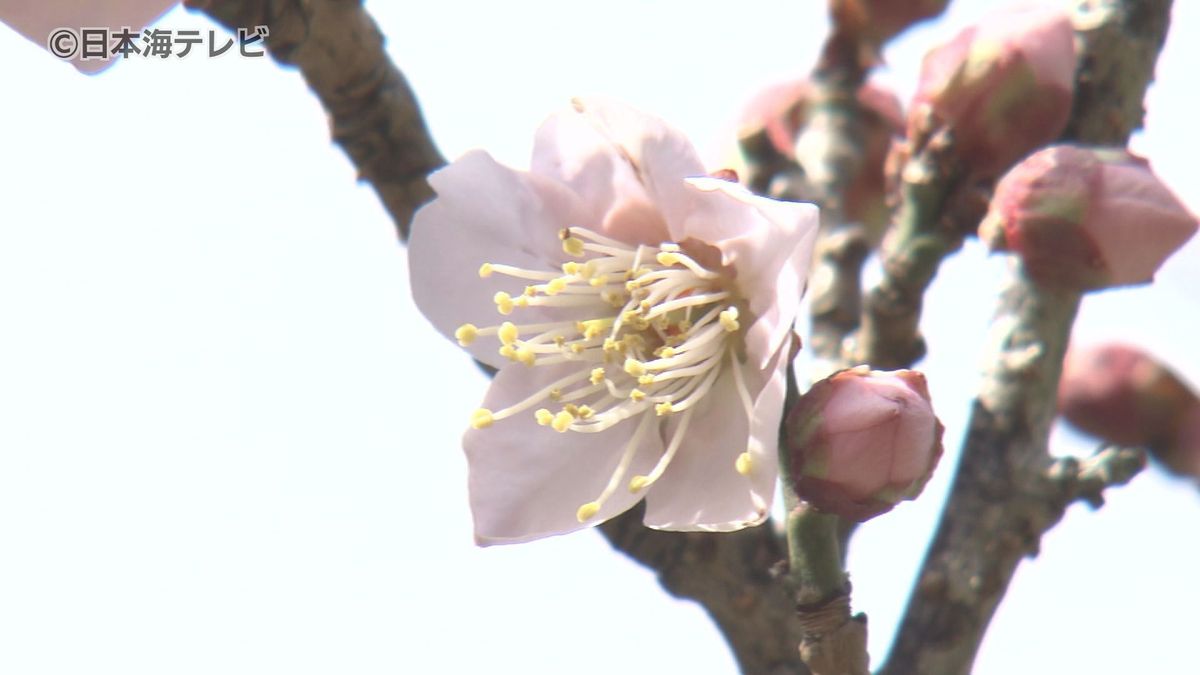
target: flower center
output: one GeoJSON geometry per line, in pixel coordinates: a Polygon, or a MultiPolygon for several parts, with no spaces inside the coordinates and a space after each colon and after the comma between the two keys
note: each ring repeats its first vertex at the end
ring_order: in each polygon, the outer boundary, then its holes
{"type": "MultiPolygon", "coordinates": [[[[727,277],[700,264],[674,243],[632,246],[582,228],[571,227],[560,232],[564,252],[581,260],[564,263],[560,272],[525,269],[487,262],[478,270],[481,277],[500,274],[532,282],[518,295],[498,291],[494,298],[499,313],[506,316],[527,307],[553,307],[579,319],[521,325],[510,321],[482,328],[464,323],[454,335],[464,347],[483,335],[498,338],[500,355],[530,367],[577,362],[578,370],[554,382],[517,403],[501,410],[477,409],[471,419],[472,428],[483,429],[504,418],[532,410],[537,422],[558,432],[599,433],[635,416],[641,418],[604,492],[596,500],[583,504],[576,513],[581,523],[593,517],[624,480],[641,441],[657,417],[680,415],[663,455],[649,474],[630,477],[627,487],[635,493],[646,488],[661,476],[678,450],[694,409],[726,368],[731,369],[749,418],[753,408],[736,356],[741,331],[738,300],[727,277]]],[[[744,475],[751,471],[750,454],[742,453],[734,467],[744,475]]]]}

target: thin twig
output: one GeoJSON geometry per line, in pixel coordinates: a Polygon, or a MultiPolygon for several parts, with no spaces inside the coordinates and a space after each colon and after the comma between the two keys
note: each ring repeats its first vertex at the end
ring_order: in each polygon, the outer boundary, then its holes
{"type": "Polygon", "coordinates": [[[816,200],[821,209],[821,229],[816,246],[809,290],[812,320],[810,347],[818,364],[813,379],[819,379],[846,365],[842,360],[842,341],[858,326],[861,295],[861,268],[871,248],[862,224],[848,222],[846,199],[850,184],[863,168],[865,147],[864,109],[857,96],[866,76],[866,69],[860,58],[862,46],[858,40],[835,30],[827,42],[820,61],[812,77],[812,91],[805,124],[796,142],[796,159],[803,172],[804,190],[816,200]]]}

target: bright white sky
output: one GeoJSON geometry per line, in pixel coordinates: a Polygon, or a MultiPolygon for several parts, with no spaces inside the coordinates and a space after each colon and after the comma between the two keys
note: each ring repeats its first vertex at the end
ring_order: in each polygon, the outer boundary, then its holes
{"type": "MultiPolygon", "coordinates": [[[[82,673],[177,674],[733,672],[733,661],[700,608],[668,599],[647,571],[610,552],[602,537],[590,532],[520,546],[477,549],[472,545],[459,434],[487,384],[467,358],[428,326],[410,301],[405,258],[386,215],[329,139],[322,113],[296,73],[234,55],[126,63],[89,79],[0,26],[4,132],[0,145],[0,416],[0,672],[17,675],[82,673]]],[[[658,113],[689,133],[708,157],[721,157],[739,103],[764,83],[804,73],[820,43],[824,2],[760,1],[739,3],[615,0],[588,12],[580,3],[367,3],[390,38],[390,52],[416,87],[440,147],[450,157],[480,146],[513,165],[524,165],[537,122],[577,93],[605,93],[658,113]]],[[[1195,608],[1200,607],[1200,492],[1151,470],[1112,497],[1098,514],[1076,506],[1044,542],[1041,558],[1023,565],[982,650],[975,672],[1183,672],[1198,661],[1195,608]]],[[[949,479],[1002,263],[972,246],[943,268],[925,322],[933,355],[926,365],[951,450],[923,498],[863,527],[850,552],[856,608],[870,613],[872,653],[881,660],[949,479]]],[[[1162,271],[1158,285],[1088,298],[1079,325],[1079,338],[1122,337],[1151,345],[1200,382],[1197,323],[1200,247],[1195,241],[1162,271]]],[[[1150,101],[1149,130],[1136,145],[1195,210],[1200,209],[1200,177],[1192,171],[1200,6],[1177,1],[1174,29],[1150,101]]],[[[947,21],[911,33],[890,52],[890,82],[909,93],[922,51],[994,2],[958,0],[947,21]]],[[[212,28],[204,18],[175,9],[158,24],[166,29],[212,28]]],[[[1087,453],[1090,443],[1060,433],[1060,450],[1087,453]]]]}

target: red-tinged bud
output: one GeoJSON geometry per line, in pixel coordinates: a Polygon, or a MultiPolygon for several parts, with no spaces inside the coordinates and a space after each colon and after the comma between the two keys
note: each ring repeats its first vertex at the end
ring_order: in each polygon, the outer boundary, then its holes
{"type": "Polygon", "coordinates": [[[1116,343],[1109,343],[1084,348],[1071,347],[1066,357],[1058,395],[1059,410],[1067,421],[1082,431],[1117,445],[1146,448],[1167,468],[1176,474],[1200,478],[1200,397],[1170,369],[1137,347],[1116,343]]]}
{"type": "Polygon", "coordinates": [[[903,31],[917,22],[937,16],[943,12],[949,0],[830,0],[830,13],[836,26],[844,31],[854,35],[859,35],[878,44],[903,31]]]}
{"type": "MultiPolygon", "coordinates": [[[[866,226],[869,231],[881,233],[888,219],[884,166],[893,140],[900,137],[904,129],[904,116],[899,100],[891,90],[875,82],[867,82],[858,89],[857,98],[863,112],[864,142],[863,161],[857,174],[848,187],[845,201],[848,219],[866,226]]],[[[781,158],[792,158],[797,136],[806,121],[808,107],[812,96],[812,84],[806,79],[772,85],[754,97],[743,112],[739,133],[741,138],[764,133],[773,151],[781,158]]]]}
{"type": "Polygon", "coordinates": [[[988,215],[980,225],[980,236],[995,250],[1010,250],[1021,256],[1027,274],[1041,285],[1084,291],[1150,282],[1162,263],[1197,231],[1197,221],[1152,172],[1147,162],[1123,150],[1088,148],[1062,145],[1049,147],[1027,158],[1003,177],[996,187],[988,215]]]}
{"type": "Polygon", "coordinates": [[[923,61],[920,79],[909,117],[909,137],[917,137],[932,115],[934,123],[948,126],[953,132],[958,155],[972,170],[983,176],[997,176],[1023,156],[1056,138],[1065,126],[1072,103],[1076,62],[1073,28],[1068,14],[1062,9],[1034,7],[1001,11],[960,32],[954,39],[928,53],[923,61]]]}
{"type": "Polygon", "coordinates": [[[797,494],[820,510],[861,522],[892,509],[896,503],[918,497],[942,454],[942,426],[933,411],[925,378],[920,372],[905,370],[881,373],[864,366],[838,372],[814,385],[786,415],[790,479],[797,494]]]}

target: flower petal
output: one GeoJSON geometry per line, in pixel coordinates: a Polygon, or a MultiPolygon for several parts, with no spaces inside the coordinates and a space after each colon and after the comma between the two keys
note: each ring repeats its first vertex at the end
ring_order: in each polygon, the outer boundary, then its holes
{"type": "Polygon", "coordinates": [[[747,420],[732,371],[722,373],[691,419],[682,447],[666,471],[648,492],[644,522],[649,527],[668,530],[732,531],[760,523],[766,518],[773,500],[778,469],[777,446],[785,390],[786,350],[779,350],[766,372],[743,366],[754,403],[752,420],[747,420]],[[752,456],[749,475],[742,475],[735,468],[738,456],[747,450],[752,456]]]}
{"type": "Polygon", "coordinates": [[[611,213],[620,210],[650,209],[660,211],[668,222],[686,207],[688,197],[682,181],[686,177],[704,175],[703,165],[691,143],[685,136],[661,120],[614,101],[601,98],[573,100],[573,109],[551,116],[537,132],[531,166],[532,171],[558,179],[572,188],[585,201],[587,216],[583,226],[599,228],[630,243],[656,244],[668,239],[662,220],[648,218],[642,231],[613,232],[611,213]]]}
{"type": "MultiPolygon", "coordinates": [[[[651,427],[640,437],[639,448],[622,484],[588,523],[579,523],[576,517],[578,507],[597,498],[604,489],[636,429],[639,419],[628,419],[601,433],[558,432],[538,425],[531,410],[496,422],[487,429],[467,431],[463,439],[469,466],[469,491],[478,545],[516,543],[578,530],[620,514],[638,502],[642,495],[631,493],[626,486],[629,476],[648,473],[664,450],[657,430],[651,427]]],[[[580,369],[578,362],[547,366],[510,365],[499,372],[485,396],[484,406],[495,411],[514,403],[541,388],[580,369]]]]}
{"type": "Polygon", "coordinates": [[[779,349],[793,324],[806,283],[819,223],[818,209],[812,204],[777,201],[754,195],[739,185],[714,178],[693,178],[685,181],[692,192],[691,206],[685,219],[667,221],[674,241],[696,239],[710,244],[721,251],[724,264],[733,266],[737,274],[736,281],[756,320],[747,330],[747,349],[756,367],[764,368],[779,349]]]}
{"type": "MultiPolygon", "coordinates": [[[[81,29],[108,28],[111,34],[118,33],[123,26],[132,28],[134,39],[140,37],[141,31],[176,4],[176,0],[108,0],[104,2],[80,2],[76,0],[41,0],[37,2],[0,2],[0,21],[7,24],[39,46],[46,49],[48,38],[60,28],[69,28],[78,35],[81,29]]],[[[69,60],[79,71],[90,74],[104,70],[122,59],[114,58],[82,60],[81,48],[69,60]]]]}
{"type": "MultiPolygon", "coordinates": [[[[438,197],[418,211],[412,224],[409,259],[411,285],[414,298],[422,312],[442,334],[452,337],[462,323],[494,324],[501,321],[492,298],[498,290],[518,295],[526,282],[498,274],[480,279],[479,268],[485,262],[501,263],[534,270],[554,270],[565,259],[557,232],[578,219],[581,204],[567,188],[543,177],[513,170],[498,163],[484,151],[473,151],[430,176],[429,180],[438,197]]],[[[510,362],[498,355],[496,341],[480,339],[467,348],[475,358],[499,368],[510,362]]],[[[532,307],[521,309],[521,321],[538,322],[565,318],[563,314],[532,307]]]]}
{"type": "Polygon", "coordinates": [[[820,413],[823,419],[822,427],[825,433],[840,434],[873,429],[896,419],[910,402],[918,400],[917,396],[898,379],[857,374],[862,371],[844,371],[834,375],[835,392],[820,413]]]}

